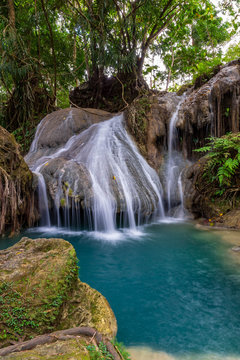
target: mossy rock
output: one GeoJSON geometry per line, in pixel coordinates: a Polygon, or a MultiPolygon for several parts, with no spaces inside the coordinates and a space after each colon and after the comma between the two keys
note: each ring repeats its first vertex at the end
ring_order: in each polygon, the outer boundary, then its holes
{"type": "Polygon", "coordinates": [[[66,341],[67,340],[59,340],[54,343],[50,344],[39,345],[35,348],[31,350],[13,353],[3,357],[0,356],[0,358],[7,360],[68,360],[90,360],[90,356],[86,348],[87,344],[87,340],[81,337],[74,338],[70,338],[66,341]]]}
{"type": "Polygon", "coordinates": [[[26,340],[33,336],[71,327],[80,326],[90,326],[95,328],[104,335],[111,337],[116,336],[117,326],[115,317],[107,301],[102,295],[79,280],[76,253],[71,244],[62,239],[37,239],[33,240],[25,237],[12,247],[0,252],[0,347],[8,345],[13,341],[26,340]]]}

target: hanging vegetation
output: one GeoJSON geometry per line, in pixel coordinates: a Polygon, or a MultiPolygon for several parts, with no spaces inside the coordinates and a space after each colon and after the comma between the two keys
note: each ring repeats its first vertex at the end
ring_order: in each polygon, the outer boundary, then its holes
{"type": "Polygon", "coordinates": [[[19,151],[19,148],[13,136],[9,134],[6,130],[0,127],[0,236],[6,231],[13,233],[19,230],[23,225],[32,226],[37,216],[34,204],[33,177],[19,151]]]}

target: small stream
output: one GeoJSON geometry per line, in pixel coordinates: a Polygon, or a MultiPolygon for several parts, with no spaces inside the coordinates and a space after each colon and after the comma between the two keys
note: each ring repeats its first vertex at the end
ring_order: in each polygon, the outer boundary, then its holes
{"type": "MultiPolygon", "coordinates": [[[[100,291],[108,300],[115,313],[118,323],[118,339],[123,342],[129,347],[133,347],[138,350],[147,347],[149,352],[142,350],[146,360],[158,359],[219,360],[240,358],[240,266],[234,263],[228,250],[233,246],[221,240],[220,236],[208,231],[197,230],[192,224],[180,223],[158,223],[138,228],[134,231],[128,230],[120,230],[108,233],[82,231],[74,232],[57,228],[38,228],[29,230],[22,234],[33,238],[42,237],[61,237],[71,242],[75,248],[79,259],[80,271],[80,279],[100,291]]],[[[1,239],[0,248],[5,248],[18,241],[20,237],[12,239],[1,239]]],[[[137,355],[137,360],[145,358],[137,355]]]]}

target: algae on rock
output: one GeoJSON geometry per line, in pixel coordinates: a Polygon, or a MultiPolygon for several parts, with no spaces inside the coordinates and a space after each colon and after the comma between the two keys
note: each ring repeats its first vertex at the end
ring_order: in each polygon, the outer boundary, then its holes
{"type": "Polygon", "coordinates": [[[37,335],[76,326],[90,326],[95,328],[103,334],[113,338],[117,331],[116,319],[107,301],[102,295],[79,280],[76,253],[71,244],[62,239],[37,239],[33,240],[26,237],[13,246],[0,252],[0,346],[7,346],[13,341],[25,340],[37,335]]]}
{"type": "Polygon", "coordinates": [[[90,356],[86,348],[87,346],[87,340],[81,337],[76,337],[74,338],[70,338],[66,341],[67,340],[59,340],[54,343],[40,345],[35,348],[31,350],[11,353],[3,358],[6,360],[66,360],[90,360],[90,356]]]}

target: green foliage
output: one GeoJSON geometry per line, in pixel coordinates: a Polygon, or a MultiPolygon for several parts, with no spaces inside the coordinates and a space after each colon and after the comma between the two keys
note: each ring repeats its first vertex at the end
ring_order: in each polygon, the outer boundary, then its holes
{"type": "MultiPolygon", "coordinates": [[[[91,360],[110,360],[114,359],[112,355],[108,352],[106,345],[102,342],[100,342],[98,348],[97,348],[93,345],[89,345],[86,347],[89,353],[90,357],[91,360]]],[[[129,353],[127,352],[123,343],[119,343],[116,339],[112,341],[112,343],[119,354],[121,354],[121,358],[124,360],[131,360],[130,357],[129,353]]]]}
{"type": "Polygon", "coordinates": [[[212,68],[222,62],[222,53],[220,45],[229,40],[231,35],[230,30],[231,24],[223,20],[210,1],[204,4],[200,2],[195,7],[189,8],[185,14],[179,13],[180,22],[174,22],[169,26],[165,33],[152,47],[153,52],[161,56],[163,62],[166,67],[166,71],[161,71],[161,74],[158,74],[160,81],[168,79],[174,81],[185,80],[186,76],[197,78],[199,76],[205,73],[210,73],[212,68]]]}
{"type": "Polygon", "coordinates": [[[89,352],[90,358],[92,360],[114,360],[113,356],[108,352],[106,345],[102,342],[100,342],[98,348],[98,349],[93,345],[89,345],[86,347],[89,352]]]}
{"type": "MultiPolygon", "coordinates": [[[[69,251],[67,262],[63,268],[54,263],[55,259],[49,259],[49,263],[47,271],[48,275],[47,277],[39,275],[38,283],[31,284],[35,281],[34,275],[24,276],[14,282],[6,281],[0,284],[0,341],[9,342],[9,340],[19,340],[19,336],[24,336],[27,338],[46,332],[50,332],[57,328],[59,319],[63,305],[67,301],[72,289],[75,285],[78,277],[78,269],[76,255],[73,249],[69,251]],[[57,268],[60,272],[56,273],[57,268]]],[[[49,252],[46,246],[46,259],[55,255],[49,252]]]]}
{"type": "Polygon", "coordinates": [[[225,63],[226,62],[229,62],[236,59],[240,58],[240,42],[238,43],[236,43],[230,46],[227,51],[223,59],[225,63]]]}
{"type": "MultiPolygon", "coordinates": [[[[140,80],[140,85],[145,84],[142,80],[142,66],[149,51],[160,56],[168,71],[162,71],[158,65],[147,64],[144,73],[153,77],[153,87],[157,87],[157,81],[176,80],[184,76],[210,74],[215,65],[222,61],[220,45],[237,31],[231,24],[223,21],[210,0],[191,0],[184,2],[177,0],[141,0],[137,1],[123,0],[88,1],[82,0],[77,1],[47,0],[35,1],[27,0],[14,2],[16,23],[12,28],[8,11],[8,1],[4,0],[0,10],[0,95],[2,102],[0,106],[0,123],[10,131],[15,131],[19,141],[28,141],[24,145],[25,151],[38,121],[56,106],[69,107],[68,94],[69,90],[80,82],[90,78],[101,89],[101,78],[113,74],[127,82],[129,76],[136,85],[136,78],[140,80]]],[[[226,3],[226,8],[230,15],[234,17],[234,7],[226,3]]],[[[228,58],[236,56],[237,48],[228,53],[228,58]]]]}
{"type": "Polygon", "coordinates": [[[220,195],[224,193],[224,189],[234,186],[236,181],[236,177],[239,175],[240,167],[240,133],[234,134],[230,133],[220,138],[210,137],[207,145],[194,151],[199,152],[208,152],[207,157],[207,162],[205,168],[205,173],[204,175],[209,183],[217,181],[220,189],[217,191],[216,195],[220,195]]]}
{"type": "MultiPolygon", "coordinates": [[[[8,332],[15,334],[12,338],[14,339],[16,335],[22,335],[26,328],[35,329],[38,327],[38,323],[35,322],[31,317],[31,315],[28,309],[28,302],[26,302],[24,298],[21,294],[14,290],[11,283],[7,283],[3,282],[0,287],[0,322],[6,325],[8,332]]],[[[0,339],[3,340],[7,338],[7,333],[5,329],[3,329],[0,334],[0,339]]]]}
{"type": "Polygon", "coordinates": [[[218,66],[222,64],[222,61],[220,56],[216,56],[210,60],[207,60],[200,62],[196,65],[196,69],[193,76],[193,82],[195,82],[195,80],[201,76],[205,76],[204,77],[206,81],[208,80],[215,75],[215,72],[218,66]]]}
{"type": "Polygon", "coordinates": [[[130,357],[129,353],[127,352],[124,344],[120,342],[120,344],[116,339],[112,342],[115,347],[121,355],[124,360],[131,360],[130,357]]]}

